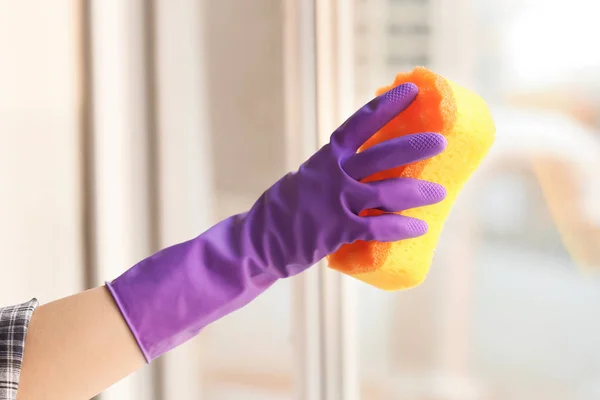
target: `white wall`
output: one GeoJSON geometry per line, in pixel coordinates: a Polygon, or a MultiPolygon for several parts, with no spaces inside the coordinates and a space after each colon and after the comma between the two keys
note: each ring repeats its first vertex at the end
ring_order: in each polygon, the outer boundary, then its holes
{"type": "Polygon", "coordinates": [[[0,304],[20,302],[34,296],[45,302],[71,293],[81,288],[82,278],[80,267],[82,263],[79,139],[76,110],[76,80],[75,43],[73,39],[72,2],[64,0],[51,2],[1,0],[0,5],[0,255],[0,304]]]}

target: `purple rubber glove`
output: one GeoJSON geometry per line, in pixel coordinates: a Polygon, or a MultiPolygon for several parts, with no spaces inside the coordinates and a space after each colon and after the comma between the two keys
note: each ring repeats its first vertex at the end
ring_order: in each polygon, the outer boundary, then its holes
{"type": "Polygon", "coordinates": [[[191,338],[207,325],[242,307],[258,296],[279,279],[298,274],[347,243],[360,240],[395,241],[419,236],[427,232],[426,222],[395,214],[359,218],[361,210],[375,208],[391,212],[437,203],[445,197],[445,189],[437,184],[405,178],[361,184],[359,180],[376,172],[415,162],[438,154],[446,147],[444,136],[433,133],[416,134],[388,141],[357,154],[357,149],[380,128],[411,104],[418,91],[414,84],[404,84],[378,97],[358,111],[333,133],[330,143],[322,148],[295,172],[286,175],[263,194],[248,212],[225,219],[194,239],[165,249],[137,264],[107,286],[111,292],[148,362],[191,338]]]}

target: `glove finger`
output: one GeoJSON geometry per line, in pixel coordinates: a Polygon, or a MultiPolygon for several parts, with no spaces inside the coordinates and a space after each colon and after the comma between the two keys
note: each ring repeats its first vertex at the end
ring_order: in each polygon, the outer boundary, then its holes
{"type": "Polygon", "coordinates": [[[365,184],[371,188],[372,195],[366,199],[363,209],[379,209],[388,212],[397,212],[413,208],[425,206],[438,203],[445,199],[447,194],[444,186],[432,182],[409,178],[398,178],[373,182],[365,184]]]}
{"type": "Polygon", "coordinates": [[[428,226],[426,222],[418,219],[395,214],[385,214],[380,216],[368,217],[360,217],[363,221],[365,227],[363,240],[385,242],[393,242],[418,237],[424,235],[428,230],[428,226]]]}
{"type": "Polygon", "coordinates": [[[363,143],[401,112],[405,110],[414,100],[418,92],[417,86],[411,83],[407,83],[398,86],[379,96],[372,100],[361,108],[347,120],[333,133],[330,141],[333,147],[348,155],[355,153],[363,143]]]}
{"type": "Polygon", "coordinates": [[[426,159],[439,154],[446,148],[447,142],[443,135],[435,133],[421,133],[408,135],[386,141],[373,146],[362,152],[353,155],[343,162],[342,166],[346,173],[354,179],[358,181],[378,172],[387,170],[426,159]]]}

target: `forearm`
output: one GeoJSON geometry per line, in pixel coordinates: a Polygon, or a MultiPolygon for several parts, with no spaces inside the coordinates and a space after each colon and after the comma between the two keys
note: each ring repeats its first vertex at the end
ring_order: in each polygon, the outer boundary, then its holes
{"type": "Polygon", "coordinates": [[[102,286],[39,307],[34,313],[30,323],[25,345],[25,351],[17,400],[48,400],[89,399],[143,366],[145,362],[136,342],[107,289],[102,286]]]}

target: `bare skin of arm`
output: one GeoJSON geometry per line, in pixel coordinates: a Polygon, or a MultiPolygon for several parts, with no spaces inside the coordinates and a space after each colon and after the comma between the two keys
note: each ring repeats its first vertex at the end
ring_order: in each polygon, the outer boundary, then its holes
{"type": "Polygon", "coordinates": [[[108,291],[105,287],[98,287],[39,307],[33,314],[26,339],[24,356],[19,387],[18,400],[70,400],[89,399],[143,366],[145,362],[143,355],[108,291]]]}

